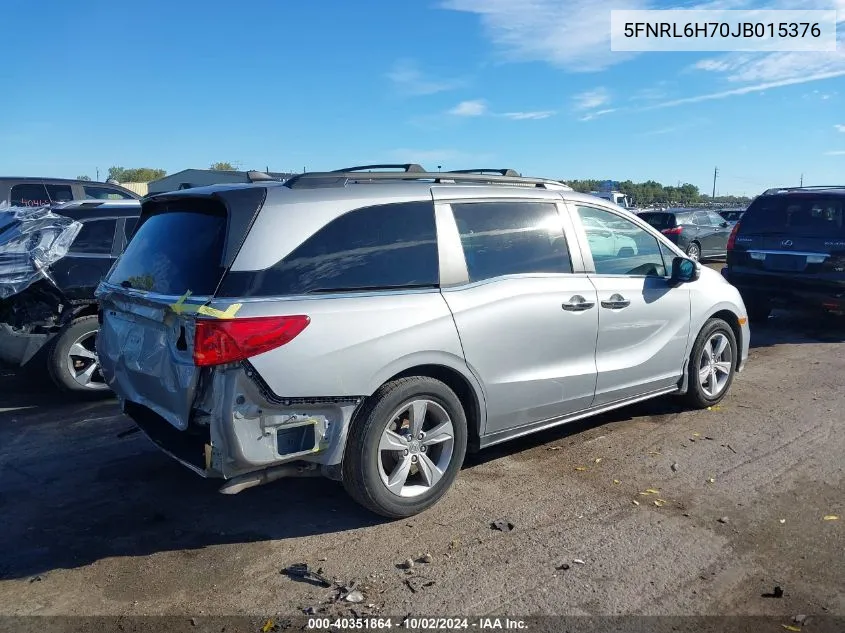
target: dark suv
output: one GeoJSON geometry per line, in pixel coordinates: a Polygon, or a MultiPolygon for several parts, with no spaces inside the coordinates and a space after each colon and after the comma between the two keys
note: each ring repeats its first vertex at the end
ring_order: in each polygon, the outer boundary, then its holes
{"type": "Polygon", "coordinates": [[[80,180],[40,178],[32,178],[0,177],[0,205],[6,202],[11,206],[19,206],[38,207],[47,206],[80,200],[135,200],[141,198],[138,194],[114,184],[80,180]]]}
{"type": "Polygon", "coordinates": [[[717,213],[709,210],[671,210],[667,211],[651,211],[638,213],[639,217],[664,234],[675,244],[687,253],[690,258],[695,260],[725,256],[730,229],[730,223],[717,213]]]}
{"type": "Polygon", "coordinates": [[[775,305],[791,308],[817,308],[840,313],[845,312],[845,186],[769,189],[754,200],[733,230],[728,245],[727,267],[722,271],[726,279],[741,291],[751,319],[764,320],[775,305]]]}

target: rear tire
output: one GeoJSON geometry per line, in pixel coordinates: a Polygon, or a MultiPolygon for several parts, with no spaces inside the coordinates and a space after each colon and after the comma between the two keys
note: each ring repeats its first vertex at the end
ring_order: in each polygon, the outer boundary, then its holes
{"type": "Polygon", "coordinates": [[[695,261],[699,261],[701,257],[701,249],[699,244],[695,242],[691,242],[687,247],[686,252],[689,258],[695,261]]]}
{"type": "Polygon", "coordinates": [[[60,390],[79,396],[102,396],[111,394],[102,376],[94,345],[99,327],[97,315],[75,318],[51,341],[46,357],[48,373],[55,384],[60,390]]]}
{"type": "Polygon", "coordinates": [[[688,389],[685,395],[686,402],[693,408],[701,409],[715,405],[725,397],[729,390],[736,372],[737,356],[737,344],[733,330],[724,320],[714,318],[707,321],[698,336],[692,350],[688,365],[688,389]]]}
{"type": "Polygon", "coordinates": [[[432,506],[444,496],[456,478],[463,462],[467,444],[467,421],[461,402],[454,392],[442,382],[428,377],[406,377],[387,383],[368,399],[351,423],[342,466],[344,487],[355,501],[372,511],[388,518],[403,518],[422,512],[432,506]]]}

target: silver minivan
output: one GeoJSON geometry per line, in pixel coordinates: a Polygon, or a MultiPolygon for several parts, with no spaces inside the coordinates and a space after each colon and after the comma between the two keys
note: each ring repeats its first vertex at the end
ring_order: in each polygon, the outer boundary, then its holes
{"type": "Polygon", "coordinates": [[[520,177],[509,169],[430,173],[413,164],[392,172],[382,165],[299,175],[288,181],[204,187],[155,196],[144,201],[139,225],[127,249],[98,288],[102,328],[96,343],[103,374],[127,412],[154,443],[197,473],[226,480],[221,490],[229,493],[282,477],[320,474],[342,481],[353,499],[388,518],[410,516],[436,504],[457,477],[466,452],[650,398],[678,393],[694,408],[709,407],[724,398],[748,354],[750,336],[745,307],[739,293],[717,273],[691,260],[648,224],[612,204],[550,180],[520,177]]]}

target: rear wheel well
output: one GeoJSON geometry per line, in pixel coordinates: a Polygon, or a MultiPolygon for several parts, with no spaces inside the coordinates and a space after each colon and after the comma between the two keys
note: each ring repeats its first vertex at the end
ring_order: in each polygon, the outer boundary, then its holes
{"type": "Polygon", "coordinates": [[[724,320],[731,328],[735,336],[737,347],[737,356],[735,360],[735,364],[738,369],[743,350],[742,347],[742,342],[741,329],[737,315],[729,310],[722,310],[712,315],[710,318],[716,318],[724,320]]]}
{"type": "Polygon", "coordinates": [[[479,450],[480,442],[480,422],[481,418],[480,405],[474,390],[467,379],[456,370],[440,365],[420,365],[408,369],[391,377],[387,382],[406,377],[419,376],[427,376],[443,382],[458,396],[464,409],[468,425],[468,450],[473,451],[479,450]]]}

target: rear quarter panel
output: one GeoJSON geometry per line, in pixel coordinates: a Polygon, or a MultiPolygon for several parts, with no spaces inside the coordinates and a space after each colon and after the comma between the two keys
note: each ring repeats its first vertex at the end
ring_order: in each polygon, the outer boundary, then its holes
{"type": "MultiPolygon", "coordinates": [[[[316,298],[291,298],[242,302],[238,317],[281,315],[308,315],[311,320],[305,330],[284,346],[251,358],[250,362],[276,396],[295,398],[357,396],[370,395],[394,375],[417,365],[438,364],[457,370],[477,387],[468,370],[452,315],[439,290],[336,295],[316,298]]],[[[231,304],[232,300],[215,300],[211,306],[225,311],[231,304]]]]}

